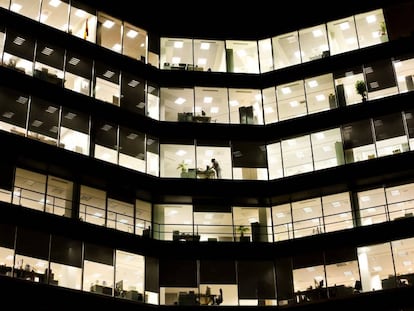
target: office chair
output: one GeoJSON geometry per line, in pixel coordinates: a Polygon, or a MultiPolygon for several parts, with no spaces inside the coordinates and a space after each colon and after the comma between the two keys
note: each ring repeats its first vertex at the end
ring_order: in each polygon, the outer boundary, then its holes
{"type": "Polygon", "coordinates": [[[220,305],[223,301],[223,291],[221,287],[219,290],[220,294],[215,298],[215,305],[220,305]]]}

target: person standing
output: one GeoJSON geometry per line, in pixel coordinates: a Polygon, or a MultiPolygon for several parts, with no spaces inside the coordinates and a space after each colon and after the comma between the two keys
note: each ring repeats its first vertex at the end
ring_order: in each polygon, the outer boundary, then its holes
{"type": "Polygon", "coordinates": [[[212,168],[215,170],[216,174],[216,178],[222,178],[221,173],[221,168],[219,164],[215,158],[213,158],[212,160],[211,158],[212,168]]]}

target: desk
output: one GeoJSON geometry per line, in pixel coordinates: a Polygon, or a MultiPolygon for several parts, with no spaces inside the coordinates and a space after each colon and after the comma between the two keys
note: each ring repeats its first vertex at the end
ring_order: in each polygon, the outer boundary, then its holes
{"type": "Polygon", "coordinates": [[[213,169],[203,170],[197,169],[196,174],[197,178],[204,179],[214,179],[216,175],[215,171],[213,169]]]}
{"type": "Polygon", "coordinates": [[[91,292],[98,293],[106,295],[112,295],[112,288],[110,287],[100,285],[96,284],[94,285],[92,285],[90,289],[91,292]]]}
{"type": "Polygon", "coordinates": [[[125,292],[124,298],[136,301],[143,301],[143,295],[137,291],[135,290],[130,290],[125,292]]]}
{"type": "Polygon", "coordinates": [[[215,302],[218,295],[214,294],[206,295],[208,294],[199,294],[199,304],[202,305],[215,305],[215,302]]]}
{"type": "Polygon", "coordinates": [[[193,116],[192,119],[193,122],[204,123],[210,123],[211,121],[211,117],[209,116],[193,116]]]}

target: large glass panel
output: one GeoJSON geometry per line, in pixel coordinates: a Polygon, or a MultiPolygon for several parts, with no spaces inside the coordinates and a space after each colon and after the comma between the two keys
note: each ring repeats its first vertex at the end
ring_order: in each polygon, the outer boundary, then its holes
{"type": "Polygon", "coordinates": [[[152,215],[152,203],[137,199],[135,202],[135,233],[146,237],[151,237],[152,231],[151,233],[152,215]]]}
{"type": "Polygon", "coordinates": [[[283,176],[283,167],[281,149],[281,142],[278,142],[267,145],[267,156],[268,162],[269,180],[275,179],[284,177],[283,176]]]}
{"type": "Polygon", "coordinates": [[[9,28],[6,34],[6,39],[4,48],[3,63],[8,67],[31,76],[33,75],[33,63],[34,53],[35,39],[20,33],[16,32],[9,28]]]}
{"type": "Polygon", "coordinates": [[[294,202],[292,204],[292,213],[293,219],[294,237],[297,238],[317,234],[325,233],[324,225],[324,221],[322,211],[322,205],[321,198],[315,198],[306,200],[294,202]]]}
{"type": "Polygon", "coordinates": [[[310,254],[307,256],[299,256],[294,258],[293,267],[293,285],[297,303],[314,302],[319,300],[328,298],[328,293],[326,285],[326,274],[322,254],[310,254]]]}
{"type": "Polygon", "coordinates": [[[46,273],[48,269],[48,262],[50,250],[50,235],[46,233],[25,228],[19,227],[17,231],[15,246],[15,259],[13,273],[15,277],[34,282],[44,283],[47,281],[46,277],[46,273]]]}
{"type": "MultiPolygon", "coordinates": [[[[413,264],[414,256],[414,238],[407,238],[409,239],[404,239],[393,241],[391,243],[392,250],[396,275],[396,286],[398,287],[413,286],[414,284],[413,264]]],[[[393,277],[390,275],[389,279],[393,277]]]]}
{"type": "Polygon", "coordinates": [[[101,46],[111,50],[118,53],[122,53],[122,39],[121,35],[122,29],[122,22],[114,17],[108,15],[98,11],[97,34],[97,38],[96,43],[101,46]]]}
{"type": "Polygon", "coordinates": [[[85,221],[97,225],[104,226],[106,221],[106,195],[105,191],[86,186],[81,184],[80,193],[79,218],[81,221],[85,221]]]}
{"type": "Polygon", "coordinates": [[[414,216],[414,183],[409,183],[411,184],[400,185],[392,187],[386,187],[386,197],[388,209],[390,220],[394,220],[399,219],[406,217],[410,217],[414,216]]]}
{"type": "Polygon", "coordinates": [[[145,259],[143,256],[119,250],[116,250],[115,283],[115,297],[118,297],[136,301],[144,301],[144,296],[145,264],[145,259]]]}
{"type": "Polygon", "coordinates": [[[311,134],[311,139],[313,158],[315,170],[323,169],[339,165],[344,164],[344,155],[343,151],[341,133],[339,128],[336,128],[311,134]]]}
{"type": "Polygon", "coordinates": [[[404,115],[408,133],[409,141],[409,148],[410,150],[414,150],[414,112],[413,110],[409,110],[405,112],[404,111],[404,115]]]}
{"type": "Polygon", "coordinates": [[[315,26],[299,30],[299,41],[301,54],[302,58],[302,62],[305,62],[314,60],[329,56],[330,55],[325,24],[315,26]]]}
{"type": "Polygon", "coordinates": [[[251,223],[257,222],[258,218],[258,209],[253,207],[252,208],[248,207],[233,207],[233,220],[235,240],[242,242],[250,242],[252,239],[251,223]]]}
{"type": "Polygon", "coordinates": [[[162,37],[160,40],[160,63],[161,69],[176,70],[181,70],[194,69],[193,46],[193,42],[191,39],[179,38],[166,38],[162,37]]]}
{"type": "Polygon", "coordinates": [[[273,242],[273,236],[271,220],[271,212],[270,208],[260,207],[233,207],[233,221],[235,228],[235,232],[237,236],[236,240],[241,241],[246,241],[261,242],[273,242]]]}
{"type": "MultiPolygon", "coordinates": [[[[194,107],[194,89],[190,88],[160,88],[160,117],[161,121],[188,122],[193,122],[197,121],[197,113],[194,107]]],[[[201,109],[198,113],[202,117],[208,117],[202,115],[201,109]]],[[[199,120],[207,120],[207,118],[201,119],[199,120]]]]}
{"type": "Polygon", "coordinates": [[[60,136],[59,140],[59,144],[62,148],[86,155],[89,155],[89,151],[90,139],[89,133],[90,127],[89,116],[79,111],[74,110],[69,108],[63,107],[62,110],[61,125],[59,134],[60,136]]]}
{"type": "Polygon", "coordinates": [[[365,64],[363,69],[365,74],[368,99],[374,99],[381,98],[393,95],[398,93],[397,83],[395,75],[393,66],[391,60],[387,59],[365,64]]]}
{"type": "Polygon", "coordinates": [[[159,93],[160,91],[158,87],[151,83],[148,83],[147,88],[147,110],[146,115],[150,118],[157,120],[161,119],[160,118],[160,95],[159,93]]]}
{"type": "Polygon", "coordinates": [[[232,141],[232,153],[233,175],[233,179],[252,180],[268,180],[267,159],[266,145],[262,142],[258,141],[253,142],[245,141],[241,142],[237,141],[232,141]]]}
{"type": "Polygon", "coordinates": [[[202,211],[203,207],[199,207],[200,212],[194,212],[194,224],[200,236],[200,241],[215,241],[213,242],[219,241],[220,242],[233,241],[233,236],[232,215],[230,211],[226,212],[220,211],[220,206],[218,206],[215,211],[212,207],[204,207],[205,212],[202,211]]]}
{"type": "Polygon", "coordinates": [[[64,49],[56,46],[47,42],[37,41],[35,61],[34,77],[38,78],[61,87],[63,86],[63,73],[64,53],[65,53],[64,49]]]}
{"type": "Polygon", "coordinates": [[[1,104],[0,109],[0,129],[3,130],[8,131],[14,134],[25,136],[26,132],[27,114],[28,109],[29,95],[21,92],[10,89],[0,87],[0,100],[1,104]]]}
{"type": "Polygon", "coordinates": [[[395,73],[398,86],[399,93],[402,93],[414,90],[414,59],[412,55],[409,55],[404,57],[398,57],[393,60],[393,66],[395,73]]]}
{"type": "Polygon", "coordinates": [[[67,32],[68,30],[69,8],[69,0],[47,1],[43,0],[42,2],[40,22],[60,30],[67,32]]]}
{"type": "Polygon", "coordinates": [[[282,120],[289,119],[305,115],[307,114],[307,107],[306,103],[304,82],[301,80],[296,81],[285,84],[276,86],[277,106],[279,114],[279,119],[282,120]]]}
{"type": "Polygon", "coordinates": [[[195,87],[194,91],[195,97],[195,117],[193,117],[193,122],[203,122],[224,123],[229,124],[228,98],[227,89],[225,88],[196,87],[195,87]]]}
{"type": "Polygon", "coordinates": [[[193,228],[193,210],[192,205],[176,204],[165,204],[161,205],[154,205],[154,237],[160,240],[187,241],[200,241],[200,236],[197,231],[197,228],[193,228]]]}
{"type": "Polygon", "coordinates": [[[264,124],[263,115],[262,95],[260,90],[250,89],[229,89],[230,118],[230,122],[233,124],[264,124]]]}
{"type": "Polygon", "coordinates": [[[327,24],[329,44],[330,48],[330,54],[333,55],[350,51],[358,49],[358,45],[357,36],[354,18],[353,16],[349,16],[344,18],[328,22],[327,24]]]}
{"type": "Polygon", "coordinates": [[[141,115],[145,115],[145,101],[145,80],[137,76],[124,72],[121,75],[121,93],[120,106],[126,110],[141,115]]]}
{"type": "Polygon", "coordinates": [[[350,197],[349,193],[340,193],[336,194],[328,195],[322,197],[322,205],[324,218],[325,228],[325,232],[329,232],[347,229],[354,228],[353,219],[351,205],[350,197]]]}
{"type": "Polygon", "coordinates": [[[42,99],[36,97],[32,97],[30,107],[30,111],[28,127],[28,137],[46,143],[57,146],[57,144],[60,107],[52,103],[42,99]]]}
{"type": "Polygon", "coordinates": [[[258,45],[257,41],[246,41],[226,40],[226,58],[227,72],[244,73],[260,73],[259,66],[258,49],[258,45]]]}
{"type": "Polygon", "coordinates": [[[44,211],[45,196],[46,188],[46,176],[44,175],[33,172],[19,168],[16,168],[15,179],[13,193],[13,199],[12,203],[18,205],[29,208],[41,211],[44,211]]]}
{"type": "Polygon", "coordinates": [[[266,39],[260,40],[258,42],[259,54],[260,68],[260,72],[263,73],[269,72],[274,70],[273,61],[272,46],[272,42],[270,38],[266,39]]]}
{"type": "Polygon", "coordinates": [[[40,8],[41,4],[41,0],[12,0],[11,3],[10,10],[19,14],[35,20],[39,21],[40,8]]]}
{"type": "Polygon", "coordinates": [[[232,178],[231,151],[229,144],[218,142],[204,141],[198,140],[196,149],[197,169],[197,178],[221,178],[230,179],[232,178]]]}
{"type": "Polygon", "coordinates": [[[226,72],[226,61],[225,54],[224,41],[216,40],[206,40],[194,39],[194,58],[195,66],[191,69],[198,71],[203,71],[226,72]]]}
{"type": "Polygon", "coordinates": [[[289,139],[282,141],[282,156],[283,162],[284,176],[288,176],[295,175],[315,170],[314,169],[311,146],[310,137],[311,136],[307,135],[306,136],[298,137],[289,139]]]}
{"type": "Polygon", "coordinates": [[[265,124],[269,124],[273,123],[278,122],[278,114],[276,98],[276,92],[275,87],[270,87],[262,90],[263,104],[264,120],[265,124]]]}
{"type": "Polygon", "coordinates": [[[386,202],[385,193],[383,188],[376,189],[359,192],[357,193],[358,199],[358,205],[359,207],[357,219],[358,223],[363,226],[384,222],[387,220],[386,208],[386,202]]]}
{"type": "Polygon", "coordinates": [[[395,287],[395,272],[392,257],[390,243],[385,243],[383,244],[369,245],[361,247],[357,249],[361,279],[362,291],[365,292],[395,287]]]}
{"type": "Polygon", "coordinates": [[[192,178],[196,178],[197,168],[197,164],[195,160],[195,147],[193,141],[189,141],[181,143],[160,143],[160,177],[171,177],[192,178]]]}
{"type": "Polygon", "coordinates": [[[334,92],[333,78],[332,74],[327,74],[318,76],[306,79],[304,84],[305,86],[306,98],[308,113],[314,113],[335,108],[336,108],[336,103],[332,101],[331,96],[334,92]]]}
{"type": "Polygon", "coordinates": [[[90,97],[91,91],[92,69],[92,60],[84,56],[72,51],[67,51],[66,57],[65,72],[64,87],[71,90],[85,95],[90,97]]]}
{"type": "Polygon", "coordinates": [[[331,249],[325,253],[325,267],[329,298],[339,298],[349,296],[357,293],[358,291],[357,287],[360,282],[359,270],[357,256],[355,248],[350,249],[346,248],[340,249],[331,249]]]}
{"type": "Polygon", "coordinates": [[[69,22],[69,33],[77,37],[82,38],[86,40],[94,43],[96,40],[96,36],[97,22],[96,11],[90,7],[76,0],[71,0],[71,4],[69,22]]]}
{"type": "Polygon", "coordinates": [[[57,177],[49,175],[47,179],[47,189],[46,202],[46,207],[45,211],[53,214],[70,218],[72,217],[73,183],[67,180],[57,177]]]}
{"type": "Polygon", "coordinates": [[[146,62],[147,48],[147,32],[144,30],[126,22],[124,22],[123,26],[123,51],[122,49],[123,54],[135,59],[141,61],[145,63],[146,62]]]}
{"type": "Polygon", "coordinates": [[[146,170],[147,174],[155,176],[159,176],[160,168],[160,158],[159,153],[160,155],[159,146],[159,140],[156,138],[152,136],[147,136],[146,141],[146,170]]]}
{"type": "MultiPolygon", "coordinates": [[[[0,58],[0,65],[3,65],[3,54],[5,42],[6,35],[5,34],[5,27],[4,25],[0,25],[0,58]]],[[[1,7],[1,2],[0,5],[1,7]]]]}
{"type": "Polygon", "coordinates": [[[293,239],[292,215],[291,208],[291,203],[285,203],[287,204],[275,205],[272,208],[272,216],[274,227],[273,226],[274,236],[274,241],[280,241],[284,240],[293,239]]]}
{"type": "Polygon", "coordinates": [[[301,63],[301,58],[299,45],[298,32],[294,30],[294,32],[282,34],[272,38],[273,53],[275,69],[278,69],[295,65],[301,63]]]}
{"type": "Polygon", "coordinates": [[[355,21],[357,30],[359,46],[362,48],[388,41],[388,36],[386,32],[385,26],[385,22],[383,13],[382,9],[372,11],[356,15],[355,16],[355,21]]]}
{"type": "Polygon", "coordinates": [[[334,73],[335,83],[335,93],[337,106],[342,107],[348,105],[357,104],[361,103],[361,96],[356,92],[356,88],[355,86],[357,81],[364,81],[364,77],[361,67],[354,67],[356,68],[351,68],[341,71],[337,71],[334,73]]]}
{"type": "Polygon", "coordinates": [[[82,270],[82,243],[79,241],[69,239],[59,236],[52,236],[51,243],[50,268],[47,272],[48,282],[49,284],[79,290],[81,290],[82,270]]]}
{"type": "Polygon", "coordinates": [[[12,275],[12,270],[14,259],[15,235],[16,231],[16,227],[13,225],[5,224],[1,224],[0,227],[1,236],[0,239],[0,275],[3,275],[11,277],[12,275]]]}
{"type": "Polygon", "coordinates": [[[107,227],[126,232],[134,233],[134,205],[129,203],[109,198],[108,197],[107,204],[107,227]]]}
{"type": "Polygon", "coordinates": [[[113,250],[108,248],[100,247],[94,245],[86,244],[85,247],[85,252],[83,266],[83,285],[82,289],[85,291],[89,291],[98,294],[111,296],[113,295],[114,281],[114,273],[113,250]]]}
{"type": "Polygon", "coordinates": [[[120,82],[119,79],[120,75],[119,70],[109,66],[101,62],[95,62],[95,83],[94,94],[95,98],[112,104],[116,106],[120,106],[120,85],[119,87],[120,82]]]}
{"type": "Polygon", "coordinates": [[[94,157],[111,163],[118,164],[118,126],[112,123],[101,120],[95,120],[93,128],[95,137],[94,153],[94,157]]]}
{"type": "Polygon", "coordinates": [[[403,122],[402,115],[400,112],[393,114],[375,118],[373,120],[376,141],[376,145],[378,157],[390,155],[399,153],[409,151],[408,141],[403,122]]]}
{"type": "Polygon", "coordinates": [[[371,120],[361,120],[363,121],[358,121],[348,124],[343,125],[342,129],[343,144],[345,156],[345,162],[350,163],[372,159],[376,157],[376,153],[375,146],[372,133],[372,129],[371,120]]]}
{"type": "Polygon", "coordinates": [[[120,149],[119,156],[119,165],[130,168],[137,171],[145,172],[145,134],[125,127],[120,127],[119,134],[119,143],[120,149]]]}

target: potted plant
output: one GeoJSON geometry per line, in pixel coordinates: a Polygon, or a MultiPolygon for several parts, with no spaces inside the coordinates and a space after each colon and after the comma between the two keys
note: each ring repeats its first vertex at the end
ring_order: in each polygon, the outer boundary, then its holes
{"type": "Polygon", "coordinates": [[[243,225],[239,225],[236,229],[236,231],[240,233],[240,241],[250,241],[250,237],[249,236],[245,236],[243,235],[249,231],[249,227],[243,225]]]}
{"type": "Polygon", "coordinates": [[[357,80],[355,83],[355,88],[357,93],[362,97],[362,101],[366,101],[367,91],[366,85],[364,81],[362,80],[357,80]]]}
{"type": "Polygon", "coordinates": [[[388,40],[387,35],[387,33],[385,21],[381,21],[380,24],[380,29],[379,31],[381,42],[386,42],[388,40]]]}
{"type": "Polygon", "coordinates": [[[182,162],[178,164],[177,169],[179,169],[181,171],[180,174],[181,177],[186,177],[186,176],[188,172],[188,164],[186,162],[182,161],[182,162]]]}

